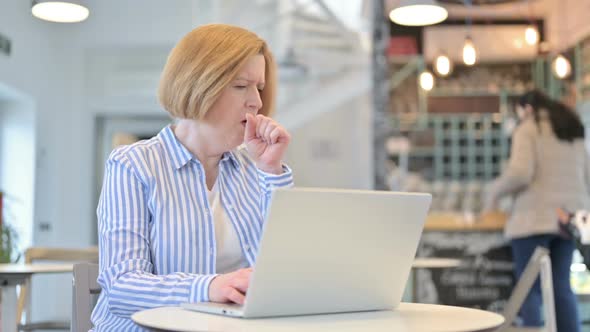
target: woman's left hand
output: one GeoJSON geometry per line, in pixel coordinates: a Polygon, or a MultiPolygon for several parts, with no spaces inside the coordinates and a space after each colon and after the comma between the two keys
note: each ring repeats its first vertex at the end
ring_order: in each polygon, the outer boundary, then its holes
{"type": "Polygon", "coordinates": [[[263,115],[258,115],[246,114],[246,125],[244,137],[244,142],[249,153],[256,163],[258,168],[268,173],[279,174],[283,173],[282,166],[282,160],[291,138],[289,133],[280,125],[272,119],[263,115]]]}

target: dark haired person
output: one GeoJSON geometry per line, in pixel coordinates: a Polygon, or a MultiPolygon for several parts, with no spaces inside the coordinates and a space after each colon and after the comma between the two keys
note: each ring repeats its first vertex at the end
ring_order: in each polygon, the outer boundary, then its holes
{"type": "MultiPolygon", "coordinates": [[[[504,233],[510,241],[515,269],[515,276],[519,278],[537,245],[549,248],[552,264],[557,326],[560,332],[576,332],[580,331],[576,299],[570,287],[570,269],[574,248],[574,242],[559,236],[556,208],[563,207],[570,211],[590,208],[590,172],[588,156],[584,144],[584,128],[577,114],[563,104],[552,100],[539,91],[534,90],[524,94],[520,99],[516,108],[520,122],[513,134],[511,155],[507,166],[500,176],[490,185],[484,206],[484,211],[494,210],[499,197],[513,194],[515,201],[511,215],[505,227],[504,233]]],[[[541,310],[542,296],[538,279],[521,308],[520,315],[524,326],[542,326],[541,310]]]]}

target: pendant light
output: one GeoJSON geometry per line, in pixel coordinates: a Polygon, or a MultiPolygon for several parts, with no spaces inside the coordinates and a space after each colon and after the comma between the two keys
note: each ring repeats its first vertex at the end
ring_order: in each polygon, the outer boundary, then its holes
{"type": "Polygon", "coordinates": [[[64,23],[74,23],[84,21],[89,15],[89,10],[81,1],[77,0],[52,1],[48,0],[33,0],[31,11],[34,16],[40,19],[53,22],[64,23]]]}
{"type": "Polygon", "coordinates": [[[432,73],[427,70],[424,70],[419,76],[419,83],[421,88],[426,91],[430,91],[433,89],[434,85],[434,77],[432,73]]]}
{"type": "Polygon", "coordinates": [[[572,68],[570,63],[568,59],[561,54],[559,54],[553,61],[552,66],[552,70],[556,77],[560,79],[564,79],[568,77],[571,73],[572,68]]]}
{"type": "Polygon", "coordinates": [[[463,62],[468,66],[472,66],[476,63],[477,57],[477,52],[473,43],[473,42],[469,36],[467,36],[464,45],[462,55],[463,53],[463,62]]]}
{"type": "Polygon", "coordinates": [[[445,20],[448,16],[448,11],[435,0],[400,0],[398,5],[390,12],[389,17],[396,24],[407,26],[425,26],[439,23],[445,20]]]}
{"type": "Polygon", "coordinates": [[[535,26],[531,24],[526,28],[525,33],[525,39],[526,43],[532,46],[537,44],[539,40],[539,34],[538,30],[535,26]]]}
{"type": "Polygon", "coordinates": [[[449,75],[452,71],[453,65],[449,57],[445,54],[440,54],[435,58],[434,65],[434,71],[440,76],[445,77],[449,75]]]}
{"type": "Polygon", "coordinates": [[[539,41],[539,31],[536,25],[537,24],[533,24],[532,19],[533,17],[531,4],[529,0],[527,0],[528,14],[530,21],[530,23],[525,30],[525,42],[529,45],[533,46],[537,44],[539,41]]]}
{"type": "MultiPolygon", "coordinates": [[[[464,64],[468,66],[472,66],[476,63],[477,57],[477,52],[470,36],[470,33],[472,24],[472,20],[470,14],[466,18],[466,23],[467,35],[464,44],[462,52],[462,57],[464,64]]],[[[472,3],[471,0],[464,0],[465,5],[467,9],[471,10],[472,3]]]]}

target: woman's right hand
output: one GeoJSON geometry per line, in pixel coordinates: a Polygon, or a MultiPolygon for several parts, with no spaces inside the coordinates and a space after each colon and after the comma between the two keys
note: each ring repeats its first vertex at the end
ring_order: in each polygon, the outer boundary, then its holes
{"type": "Polygon", "coordinates": [[[241,269],[225,274],[219,275],[212,280],[209,287],[209,300],[212,302],[218,302],[222,303],[231,302],[236,303],[241,305],[244,304],[245,298],[249,284],[252,267],[241,269]]]}

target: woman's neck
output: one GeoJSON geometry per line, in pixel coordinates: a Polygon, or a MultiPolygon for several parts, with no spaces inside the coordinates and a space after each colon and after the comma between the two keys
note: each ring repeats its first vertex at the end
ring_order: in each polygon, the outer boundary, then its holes
{"type": "Polygon", "coordinates": [[[203,165],[206,170],[216,169],[217,166],[225,151],[206,138],[209,135],[205,135],[203,125],[196,120],[180,119],[172,128],[175,135],[182,145],[188,149],[203,165]]]}

